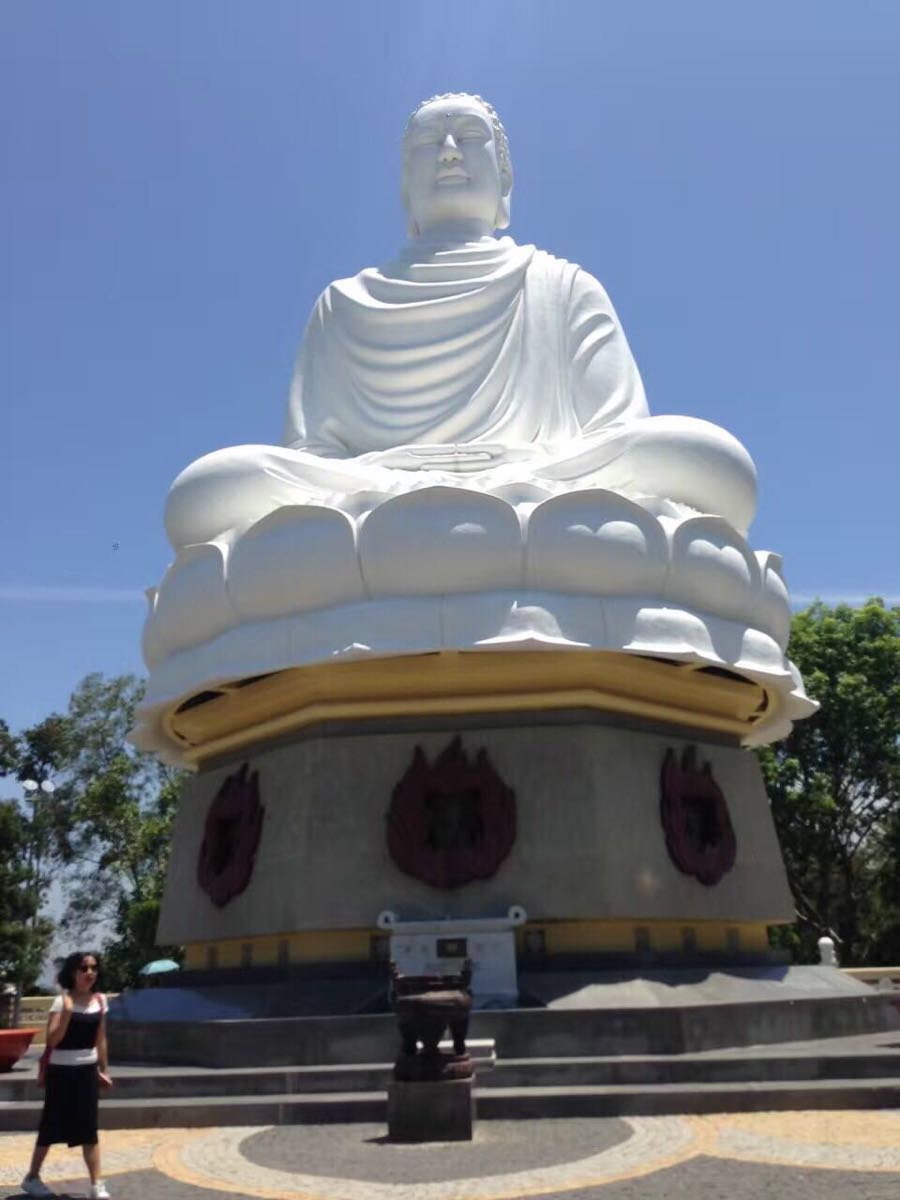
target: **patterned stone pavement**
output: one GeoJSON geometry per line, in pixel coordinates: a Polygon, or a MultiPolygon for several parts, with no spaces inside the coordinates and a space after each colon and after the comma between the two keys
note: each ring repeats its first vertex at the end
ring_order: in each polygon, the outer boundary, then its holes
{"type": "MultiPolygon", "coordinates": [[[[319,1200],[627,1200],[779,1200],[787,1195],[793,1200],[896,1200],[900,1193],[900,1110],[833,1112],[775,1112],[695,1116],[481,1122],[472,1144],[390,1145],[380,1125],[283,1126],[272,1128],[164,1129],[110,1132],[102,1135],[105,1177],[115,1200],[319,1200]]],[[[60,1196],[85,1196],[87,1188],[79,1152],[59,1147],[53,1149],[43,1176],[60,1196]]],[[[21,1134],[0,1134],[0,1198],[21,1197],[18,1187],[33,1139],[21,1134]]]]}

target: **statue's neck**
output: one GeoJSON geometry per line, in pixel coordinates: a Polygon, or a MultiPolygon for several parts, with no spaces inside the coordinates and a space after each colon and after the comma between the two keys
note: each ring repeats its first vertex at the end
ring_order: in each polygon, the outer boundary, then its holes
{"type": "Polygon", "coordinates": [[[432,224],[415,236],[410,239],[410,244],[414,246],[418,244],[429,245],[436,243],[447,245],[463,245],[486,240],[495,241],[495,231],[488,223],[475,220],[449,220],[432,224]]]}

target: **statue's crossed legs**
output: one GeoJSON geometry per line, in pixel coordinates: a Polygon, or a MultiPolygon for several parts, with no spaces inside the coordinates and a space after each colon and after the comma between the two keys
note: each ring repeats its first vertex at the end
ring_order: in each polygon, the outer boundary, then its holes
{"type": "Polygon", "coordinates": [[[175,549],[212,540],[235,528],[243,528],[285,505],[320,504],[351,512],[365,506],[366,496],[388,497],[435,485],[462,487],[487,492],[507,484],[530,482],[556,493],[600,487],[633,495],[660,497],[702,512],[721,516],[743,534],[751,522],[756,508],[756,472],[749,454],[731,434],[708,422],[688,417],[658,416],[590,432],[562,447],[519,446],[509,447],[477,443],[460,446],[409,446],[374,452],[351,458],[327,457],[309,450],[249,444],[216,451],[194,462],[174,480],[166,505],[166,530],[175,549]]]}

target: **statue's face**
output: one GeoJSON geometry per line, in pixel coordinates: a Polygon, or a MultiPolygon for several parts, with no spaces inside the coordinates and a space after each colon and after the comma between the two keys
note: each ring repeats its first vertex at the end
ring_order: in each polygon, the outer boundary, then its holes
{"type": "Polygon", "coordinates": [[[414,116],[407,133],[404,178],[404,198],[413,228],[422,233],[443,223],[458,221],[477,221],[492,230],[496,227],[502,201],[509,193],[513,181],[507,171],[501,171],[491,122],[486,110],[475,100],[468,97],[452,97],[427,103],[414,116]]]}

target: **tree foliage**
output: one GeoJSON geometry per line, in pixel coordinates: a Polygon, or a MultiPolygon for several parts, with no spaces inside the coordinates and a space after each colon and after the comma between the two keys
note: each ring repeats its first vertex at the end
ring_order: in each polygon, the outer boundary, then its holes
{"type": "Polygon", "coordinates": [[[14,771],[18,762],[18,744],[17,740],[10,730],[6,721],[0,719],[0,775],[7,775],[14,771]]]}
{"type": "Polygon", "coordinates": [[[15,778],[15,795],[0,804],[0,853],[3,859],[0,877],[0,978],[14,982],[21,988],[31,988],[38,976],[53,932],[53,924],[42,911],[53,879],[58,834],[62,821],[59,795],[40,790],[25,792],[24,780],[45,781],[61,760],[54,743],[61,718],[51,717],[16,738],[4,722],[0,723],[0,771],[15,778]]]}
{"type": "MultiPolygon", "coordinates": [[[[59,930],[75,941],[101,937],[107,958],[107,985],[112,989],[135,982],[140,967],[156,955],[155,931],[180,780],[179,774],[134,749],[125,739],[144,686],[132,676],[108,678],[95,674],[87,676],[73,693],[66,715],[55,714],[15,738],[0,733],[0,748],[19,780],[51,778],[57,787],[51,798],[37,796],[32,817],[33,832],[40,830],[41,903],[52,875],[65,883],[66,903],[59,930]]],[[[165,947],[166,956],[178,956],[178,948],[165,947]]]]}
{"type": "Polygon", "coordinates": [[[875,598],[858,609],[843,605],[832,609],[819,602],[794,617],[789,654],[802,673],[808,692],[822,705],[815,717],[798,723],[786,741],[759,752],[798,913],[798,926],[790,938],[799,957],[814,959],[817,937],[829,932],[838,940],[841,959],[846,964],[900,959],[900,608],[889,609],[875,598]]]}
{"type": "MultiPolygon", "coordinates": [[[[77,934],[101,917],[115,933],[105,947],[107,983],[121,987],[136,981],[140,966],[158,955],[155,945],[156,924],[168,859],[171,834],[181,775],[131,746],[125,740],[144,686],[132,676],[109,678],[91,674],[82,681],[70,700],[68,722],[72,748],[67,769],[71,787],[69,828],[60,849],[70,866],[69,903],[63,927],[77,934]]],[[[166,957],[180,955],[176,947],[164,947],[166,957]]]]}
{"type": "Polygon", "coordinates": [[[33,985],[39,973],[50,932],[49,924],[39,917],[40,897],[33,886],[28,867],[28,846],[29,832],[26,820],[16,805],[11,802],[0,802],[0,981],[7,980],[26,987],[33,985]]]}

